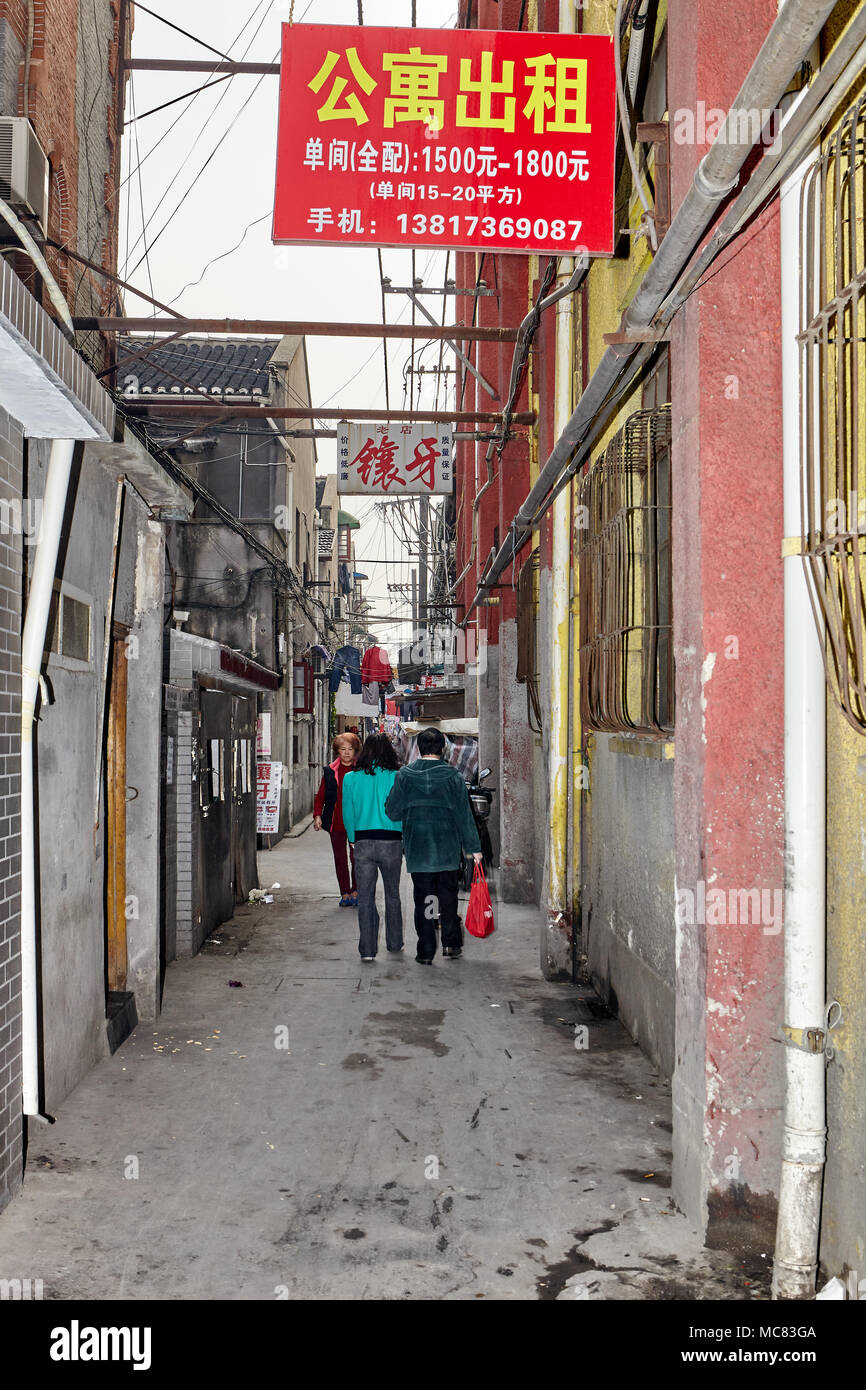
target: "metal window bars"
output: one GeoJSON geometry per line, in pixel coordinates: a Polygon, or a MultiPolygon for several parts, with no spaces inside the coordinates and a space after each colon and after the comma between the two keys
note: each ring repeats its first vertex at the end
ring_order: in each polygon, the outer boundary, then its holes
{"type": "Polygon", "coordinates": [[[530,729],[535,733],[542,733],[542,717],[539,687],[537,629],[539,551],[536,547],[519,571],[517,585],[517,662],[516,681],[527,686],[527,718],[530,729]]]}
{"type": "Polygon", "coordinates": [[[669,404],[632,415],[581,481],[576,518],[579,568],[581,707],[583,726],[598,731],[660,736],[671,734],[674,726],[674,681],[671,558],[671,425],[669,404]]]}
{"type": "Polygon", "coordinates": [[[800,370],[802,551],[814,616],[820,632],[829,689],[848,722],[860,732],[866,731],[866,601],[864,597],[864,553],[866,549],[866,474],[864,470],[864,434],[866,419],[862,406],[866,377],[866,99],[861,97],[846,115],[803,181],[800,206],[801,226],[800,259],[801,295],[800,370]]]}

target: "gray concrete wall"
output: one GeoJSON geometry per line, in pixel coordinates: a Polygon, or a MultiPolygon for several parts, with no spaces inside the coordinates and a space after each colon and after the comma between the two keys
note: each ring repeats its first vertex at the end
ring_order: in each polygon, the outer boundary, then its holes
{"type": "Polygon", "coordinates": [[[675,1058],[675,860],[673,806],[673,760],[664,756],[665,745],[646,740],[616,738],[595,733],[590,746],[590,789],[585,801],[582,881],[584,945],[593,984],[666,1077],[672,1075],[675,1058]]]}
{"type": "MultiPolygon", "coordinates": [[[[37,738],[45,1100],[51,1112],[105,1052],[105,820],[103,778],[107,706],[105,676],[106,613],[111,593],[116,493],[116,478],[84,450],[57,574],[63,590],[90,607],[90,660],[51,651],[45,667],[53,698],[41,713],[37,738]]],[[[126,491],[118,551],[113,620],[127,624],[136,640],[134,667],[129,674],[127,785],[137,791],[127,810],[129,988],[136,992],[140,1018],[153,1018],[156,1008],[159,953],[158,864],[160,686],[161,682],[162,548],[160,529],[148,520],[148,510],[131,490],[126,491]]],[[[48,446],[31,445],[28,485],[31,495],[42,495],[48,446]]]]}
{"type": "Polygon", "coordinates": [[[517,621],[509,620],[500,624],[500,771],[498,784],[491,778],[489,784],[496,787],[501,810],[499,892],[504,901],[525,904],[535,903],[536,822],[534,812],[533,766],[534,738],[528,723],[526,687],[516,683],[517,657],[517,621]]]}
{"type": "MultiPolygon", "coordinates": [[[[4,829],[0,843],[0,1210],[21,1186],[23,1165],[23,1130],[21,1114],[20,894],[20,636],[23,534],[12,529],[0,531],[0,823],[4,829]]],[[[22,431],[18,424],[0,408],[0,498],[20,503],[22,487],[22,431]]]]}
{"type": "Polygon", "coordinates": [[[494,856],[494,863],[499,864],[502,838],[501,824],[503,811],[502,800],[499,790],[501,786],[501,730],[500,707],[500,647],[488,642],[487,651],[487,666],[478,683],[479,768],[490,767],[490,774],[486,784],[497,789],[497,795],[488,824],[494,856]]]}
{"type": "MultiPolygon", "coordinates": [[[[110,585],[115,513],[115,488],[99,464],[82,461],[71,524],[65,529],[67,547],[57,571],[62,584],[90,607],[90,660],[86,662],[51,653],[45,667],[52,694],[51,704],[43,705],[37,729],[38,823],[45,1104],[51,1114],[105,1052],[104,849],[104,799],[95,792],[100,710],[104,697],[103,674],[107,597],[110,585]]],[[[43,496],[48,448],[31,443],[28,485],[31,496],[43,496]]]]}
{"type": "Polygon", "coordinates": [[[127,920],[128,988],[134,991],[139,1021],[151,1022],[159,1013],[160,957],[160,845],[163,766],[161,756],[163,597],[165,564],[164,533],[161,524],[147,520],[143,512],[138,525],[130,638],[127,644],[130,660],[127,708],[127,782],[131,793],[127,805],[127,920]]]}

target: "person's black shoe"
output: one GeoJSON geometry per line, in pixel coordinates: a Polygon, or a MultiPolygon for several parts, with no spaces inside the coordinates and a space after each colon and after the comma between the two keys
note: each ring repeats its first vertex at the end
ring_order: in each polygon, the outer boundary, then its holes
{"type": "Polygon", "coordinates": [[[417,963],[427,965],[432,965],[432,958],[423,958],[416,955],[415,959],[417,963]]]}
{"type": "Polygon", "coordinates": [[[443,956],[450,959],[456,959],[462,956],[462,947],[443,947],[443,956]]]}

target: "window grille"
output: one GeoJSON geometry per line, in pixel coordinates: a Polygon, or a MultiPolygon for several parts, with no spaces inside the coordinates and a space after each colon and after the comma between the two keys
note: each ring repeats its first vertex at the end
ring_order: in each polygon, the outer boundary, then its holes
{"type": "Polygon", "coordinates": [[[820,632],[829,689],[848,722],[860,732],[866,731],[866,574],[866,462],[863,436],[866,420],[862,402],[866,381],[866,248],[863,234],[866,202],[866,98],[861,98],[838,128],[804,180],[801,197],[801,306],[800,359],[802,548],[813,612],[820,632]]]}
{"type": "Polygon", "coordinates": [[[516,681],[527,686],[527,716],[529,725],[533,732],[540,733],[542,724],[538,677],[537,627],[539,552],[536,548],[519,571],[517,586],[517,662],[516,681]]]}
{"type": "Polygon", "coordinates": [[[671,546],[670,406],[633,414],[581,481],[576,521],[580,599],[580,658],[582,719],[585,727],[599,731],[655,735],[671,734],[674,724],[674,673],[672,619],[671,546]]]}

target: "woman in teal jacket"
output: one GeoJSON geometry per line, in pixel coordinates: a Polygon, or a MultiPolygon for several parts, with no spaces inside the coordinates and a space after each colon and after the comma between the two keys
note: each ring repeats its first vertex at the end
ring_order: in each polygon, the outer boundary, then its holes
{"type": "Polygon", "coordinates": [[[402,825],[387,816],[383,807],[393,787],[400,764],[389,740],[384,734],[375,734],[367,738],[354,770],[343,781],[342,814],[348,840],[353,844],[359,915],[359,951],[363,961],[373,961],[377,955],[380,918],[375,902],[378,873],[382,874],[385,896],[385,925],[386,947],[390,953],[403,950],[403,931],[400,885],[402,861],[402,825]]]}

